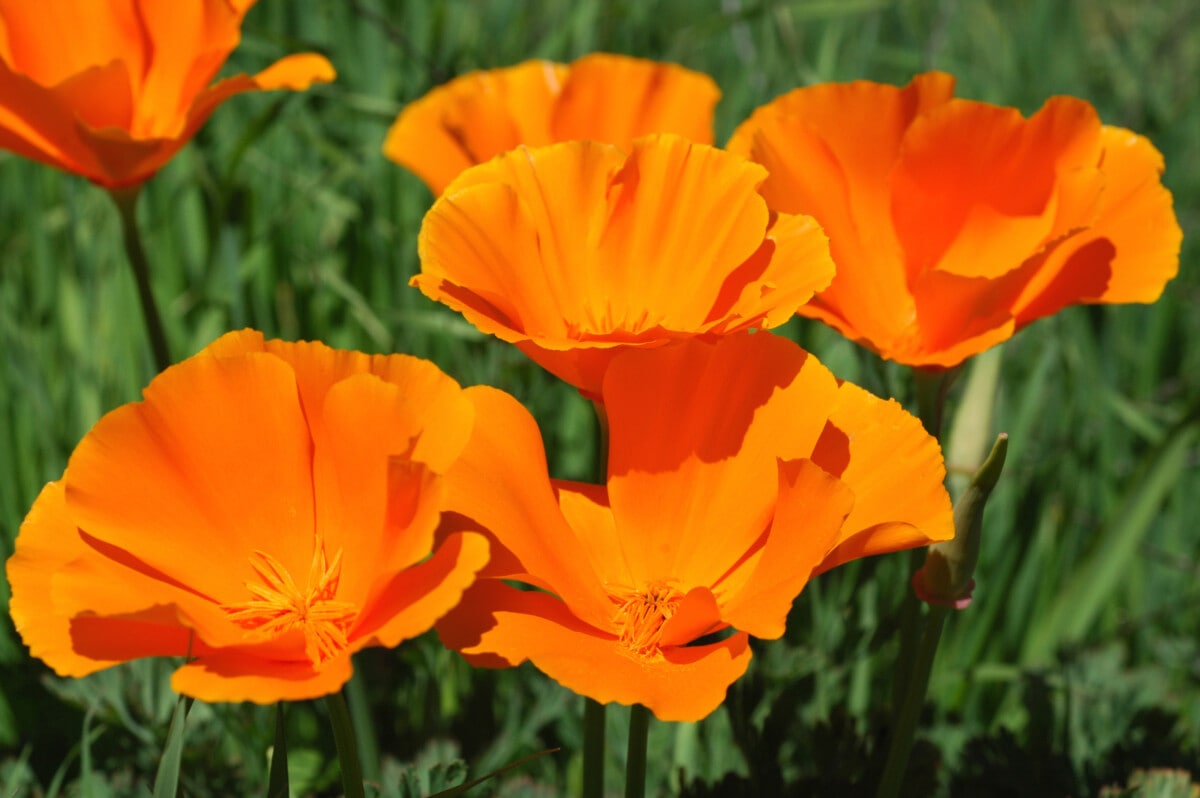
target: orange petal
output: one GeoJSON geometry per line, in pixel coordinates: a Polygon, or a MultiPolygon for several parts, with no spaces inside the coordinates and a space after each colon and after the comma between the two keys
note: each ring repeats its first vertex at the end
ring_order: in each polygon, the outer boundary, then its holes
{"type": "Polygon", "coordinates": [[[240,651],[215,651],[181,667],[172,675],[171,686],[176,692],[207,702],[251,702],[265,706],[280,701],[296,701],[324,696],[339,691],[353,673],[349,654],[330,660],[319,672],[306,664],[263,659],[240,651]]]}
{"type": "MultiPolygon", "coordinates": [[[[345,378],[328,389],[322,406],[320,435],[316,436],[312,464],[315,493],[316,523],[331,550],[342,549],[345,599],[357,602],[378,574],[389,575],[427,557],[432,549],[434,531],[438,523],[442,485],[436,474],[419,460],[421,444],[432,440],[436,457],[445,468],[452,460],[445,450],[461,451],[469,436],[475,412],[460,390],[422,394],[417,383],[403,389],[370,373],[345,378]],[[444,405],[429,407],[429,399],[445,398],[444,405]]],[[[411,371],[418,375],[424,370],[414,358],[411,371]]]]}
{"type": "Polygon", "coordinates": [[[830,287],[798,312],[824,321],[849,337],[885,349],[891,337],[913,317],[913,307],[905,283],[902,251],[892,226],[888,182],[905,131],[919,112],[949,102],[954,78],[939,72],[918,76],[904,89],[863,81],[845,84],[829,84],[797,89],[756,110],[735,132],[728,147],[765,165],[771,173],[762,190],[773,210],[814,215],[830,238],[833,258],[839,267],[830,287]]]}
{"type": "Polygon", "coordinates": [[[840,385],[837,405],[830,415],[830,423],[840,432],[849,449],[848,456],[828,454],[816,463],[837,470],[839,464],[845,464],[836,475],[854,492],[854,505],[833,550],[816,569],[819,573],[855,558],[920,546],[954,537],[953,517],[949,497],[944,487],[945,469],[938,442],[924,430],[919,421],[893,400],[882,400],[849,382],[840,385]]]}
{"type": "Polygon", "coordinates": [[[521,144],[536,146],[550,143],[550,117],[553,101],[559,92],[567,67],[540,60],[531,60],[509,68],[469,73],[439,87],[405,107],[388,132],[383,148],[385,156],[417,174],[437,196],[462,171],[521,144]]]}
{"type": "Polygon", "coordinates": [[[803,459],[779,463],[779,496],[773,522],[762,546],[718,587],[723,599],[722,618],[729,624],[758,638],[775,639],[783,635],[788,612],[814,570],[835,544],[854,503],[855,495],[846,485],[809,460],[803,459]]]}
{"type": "Polygon", "coordinates": [[[74,651],[69,628],[71,612],[56,606],[52,588],[55,573],[65,564],[78,557],[87,556],[90,551],[80,538],[67,512],[63,482],[51,482],[42,489],[21,526],[12,556],[5,565],[11,592],[9,611],[17,631],[33,656],[44,661],[61,676],[82,676],[112,665],[121,660],[98,660],[81,656],[74,651]]]}
{"type": "Polygon", "coordinates": [[[77,2],[70,0],[43,0],[37,3],[26,3],[19,0],[0,0],[0,58],[16,71],[28,76],[42,86],[52,87],[94,66],[107,64],[120,57],[130,63],[131,70],[139,73],[144,69],[143,59],[145,54],[130,44],[139,40],[142,29],[139,17],[140,5],[136,0],[114,0],[84,17],[77,2]]]}
{"type": "Polygon", "coordinates": [[[1026,121],[1017,110],[957,99],[916,119],[906,133],[901,157],[891,178],[893,220],[908,257],[910,277],[932,267],[958,275],[995,278],[1017,268],[1050,236],[1057,215],[1056,188],[1060,171],[1096,164],[1100,153],[1100,122],[1093,108],[1082,100],[1056,96],[1026,121]]]}
{"type": "Polygon", "coordinates": [[[294,574],[308,573],[311,560],[314,525],[310,438],[298,399],[295,377],[289,365],[267,353],[224,359],[201,354],[165,371],[147,387],[144,402],[123,406],[105,416],[76,448],[65,475],[69,511],[79,526],[101,541],[134,553],[149,567],[218,600],[243,595],[247,568],[240,567],[255,549],[267,549],[294,574]]]}
{"type": "Polygon", "coordinates": [[[610,557],[624,557],[635,585],[652,580],[676,580],[687,586],[712,585],[752,547],[769,524],[777,488],[776,459],[808,456],[817,441],[838,388],[832,374],[792,342],[766,333],[722,337],[714,344],[693,340],[667,347],[629,352],[614,360],[605,381],[603,397],[610,424],[609,496],[622,548],[610,557]]]}
{"type": "Polygon", "coordinates": [[[1104,154],[1101,166],[1104,181],[1098,211],[1090,229],[1084,231],[1050,252],[1038,275],[1027,287],[1015,307],[1020,326],[1077,302],[1152,302],[1158,299],[1166,282],[1177,274],[1182,233],[1174,212],[1171,194],[1161,185],[1162,157],[1148,140],[1122,128],[1104,127],[1102,135],[1104,154]]]}
{"type": "Polygon", "coordinates": [[[660,645],[664,647],[687,645],[722,626],[721,610],[712,591],[705,587],[694,587],[683,597],[672,616],[664,622],[661,628],[660,645]]]}
{"type": "Polygon", "coordinates": [[[583,57],[571,64],[552,114],[551,130],[554,141],[587,139],[611,143],[628,152],[634,138],[657,133],[675,133],[701,143],[712,144],[713,113],[721,91],[709,76],[671,64],[597,52],[583,57]]]}
{"type": "Polygon", "coordinates": [[[361,616],[351,634],[355,637],[371,636],[373,644],[391,647],[425,632],[458,603],[463,593],[474,581],[476,574],[488,561],[488,543],[483,535],[465,533],[450,536],[429,559],[398,574],[372,602],[369,610],[361,616]]]}
{"type": "Polygon", "coordinates": [[[460,605],[437,626],[444,643],[467,656],[492,666],[515,665],[528,659],[540,670],[569,689],[602,703],[643,704],[662,720],[697,721],[708,715],[722,703],[727,687],[744,673],[751,655],[746,634],[740,632],[720,642],[701,646],[671,646],[649,658],[627,652],[616,638],[578,620],[559,599],[544,593],[519,591],[492,580],[483,580],[467,591],[460,605]]]}
{"type": "Polygon", "coordinates": [[[547,587],[570,604],[577,614],[595,624],[606,623],[613,610],[583,546],[564,520],[552,491],[546,465],[542,440],[534,419],[517,401],[503,392],[480,385],[465,391],[476,408],[476,423],[465,451],[446,476],[445,510],[467,516],[486,529],[531,573],[542,579],[547,587]]]}
{"type": "Polygon", "coordinates": [[[428,296],[459,311],[482,330],[514,342],[554,373],[584,380],[573,383],[587,395],[598,395],[606,355],[591,352],[586,369],[572,365],[577,349],[658,345],[668,340],[713,331],[725,333],[782,321],[829,279],[831,267],[822,233],[809,221],[780,217],[769,234],[770,217],[756,189],[765,175],[760,166],[672,135],[638,139],[627,158],[612,147],[579,141],[535,150],[521,149],[461,174],[426,216],[419,243],[423,272],[412,281],[428,296]]]}

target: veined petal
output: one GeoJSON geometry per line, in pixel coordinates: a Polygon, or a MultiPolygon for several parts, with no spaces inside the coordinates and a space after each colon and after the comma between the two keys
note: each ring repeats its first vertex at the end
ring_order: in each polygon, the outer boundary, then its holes
{"type": "Polygon", "coordinates": [[[711,144],[713,113],[721,92],[709,76],[673,64],[595,52],[571,63],[552,113],[550,128],[554,141],[585,139],[609,142],[627,151],[635,138],[658,133],[675,133],[700,143],[711,144]]]}
{"type": "Polygon", "coordinates": [[[521,149],[460,174],[426,216],[419,242],[423,272],[412,280],[426,295],[457,310],[480,329],[519,345],[538,362],[576,385],[586,395],[596,397],[611,352],[585,351],[657,346],[674,339],[710,333],[723,334],[782,322],[831,277],[833,267],[823,233],[811,220],[782,216],[772,219],[757,188],[766,175],[760,167],[723,152],[676,136],[662,135],[636,140],[628,157],[611,146],[578,141],[535,150],[521,149]]]}
{"type": "Polygon", "coordinates": [[[537,146],[551,143],[550,120],[554,99],[559,93],[568,67],[541,60],[532,60],[504,69],[471,72],[455,79],[406,106],[390,128],[383,146],[385,156],[417,174],[437,196],[462,171],[521,144],[537,146]]]}

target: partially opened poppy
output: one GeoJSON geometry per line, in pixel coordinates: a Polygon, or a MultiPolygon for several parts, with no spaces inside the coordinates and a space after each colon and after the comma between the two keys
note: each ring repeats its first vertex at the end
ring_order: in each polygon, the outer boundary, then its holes
{"type": "Polygon", "coordinates": [[[765,165],[771,173],[762,190],[773,210],[816,216],[828,234],[838,271],[833,283],[799,313],[820,320],[892,360],[919,367],[950,367],[1008,338],[1028,323],[1076,303],[1153,302],[1177,271],[1181,232],[1173,212],[1171,194],[1161,185],[1162,157],[1147,140],[1124,129],[1102,125],[1093,107],[1078,98],[1054,97],[1027,120],[1017,110],[952,97],[955,80],[948,74],[933,72],[918,76],[904,89],[865,81],[799,88],[756,110],[734,133],[728,147],[765,165]]]}
{"type": "Polygon", "coordinates": [[[208,85],[239,40],[242,20],[256,0],[105,0],[0,0],[0,148],[82,176],[107,188],[137,185],[152,176],[191,138],[221,102],[241,92],[277,89],[305,90],[311,83],[332,81],[335,72],[327,60],[316,54],[291,55],[253,76],[239,75],[208,85]]]}
{"type": "Polygon", "coordinates": [[[265,342],[260,334],[248,331],[223,336],[198,355],[162,373],[145,389],[145,400],[120,407],[103,417],[76,448],[62,479],[45,487],[23,524],[8,566],[13,621],[32,653],[64,676],[79,676],[138,656],[188,656],[171,681],[176,691],[208,701],[270,702],[321,696],[337,691],[351,673],[350,654],[368,645],[393,646],[426,630],[454,604],[488,558],[487,540],[473,532],[450,536],[435,547],[433,534],[440,518],[443,477],[469,438],[475,412],[464,390],[429,362],[405,356],[369,356],[312,343],[265,342]]]}
{"type": "Polygon", "coordinates": [[[463,172],[425,216],[418,243],[422,271],[411,281],[428,296],[462,313],[477,328],[518,346],[531,358],[590,397],[598,397],[605,367],[614,354],[624,349],[659,346],[677,339],[777,326],[788,320],[816,291],[828,285],[834,271],[825,235],[810,217],[770,212],[758,189],[767,174],[760,166],[728,153],[670,134],[637,139],[627,154],[611,144],[570,142],[537,149],[521,148],[463,172]]]}
{"type": "Polygon", "coordinates": [[[471,393],[477,414],[493,422],[476,428],[463,454],[447,475],[450,529],[483,527],[493,536],[493,559],[460,604],[437,625],[443,641],[480,666],[505,667],[527,660],[566,687],[603,703],[643,704],[663,720],[698,720],[715,709],[749,662],[748,636],[770,639],[782,636],[790,606],[811,576],[850,559],[949,539],[954,532],[940,449],[918,422],[898,405],[836,380],[817,360],[786,339],[764,332],[623,353],[614,359],[602,386],[612,436],[606,486],[549,479],[539,433],[531,416],[509,396],[490,389],[471,393]],[[519,590],[511,580],[537,589],[519,590]]]}
{"type": "Polygon", "coordinates": [[[463,170],[523,144],[536,147],[569,140],[597,140],[627,149],[635,138],[654,133],[676,133],[703,143],[713,143],[713,111],[721,93],[711,77],[677,65],[596,52],[566,65],[536,59],[502,69],[472,72],[455,79],[406,106],[391,128],[383,146],[384,155],[418,175],[437,195],[463,170]]]}

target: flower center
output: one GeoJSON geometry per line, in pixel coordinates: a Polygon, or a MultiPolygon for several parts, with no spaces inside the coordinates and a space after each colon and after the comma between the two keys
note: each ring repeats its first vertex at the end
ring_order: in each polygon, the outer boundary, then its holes
{"type": "Polygon", "coordinates": [[[327,562],[323,541],[318,538],[314,543],[314,554],[305,588],[301,589],[283,564],[266,552],[255,550],[249,558],[250,564],[262,583],[247,580],[244,584],[254,598],[247,602],[221,605],[232,622],[248,631],[247,637],[259,641],[277,638],[293,630],[301,630],[305,641],[305,655],[318,670],[348,647],[347,634],[357,615],[357,608],[353,603],[335,600],[340,578],[342,551],[338,550],[331,562],[327,562]]]}
{"type": "Polygon", "coordinates": [[[648,583],[640,590],[619,590],[612,593],[612,598],[619,605],[613,620],[619,630],[619,639],[628,650],[642,656],[651,656],[658,652],[664,623],[675,615],[684,594],[677,588],[665,582],[658,581],[648,583]]]}

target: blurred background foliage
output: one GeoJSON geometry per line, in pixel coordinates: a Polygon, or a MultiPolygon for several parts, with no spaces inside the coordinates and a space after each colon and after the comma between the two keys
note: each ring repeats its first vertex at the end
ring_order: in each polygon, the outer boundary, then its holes
{"type": "MultiPolygon", "coordinates": [[[[180,358],[225,331],[250,325],[278,337],[429,357],[464,384],[492,383],[516,395],[539,417],[555,475],[580,479],[592,463],[590,408],[574,392],[406,285],[417,268],[415,237],[432,198],[420,182],[379,155],[385,131],[402,105],[457,74],[538,57],[566,61],[598,49],[672,61],[712,74],[725,92],[716,117],[719,144],[752,108],[800,84],[863,78],[899,83],[930,67],[956,74],[959,95],[1035,110],[1051,94],[1072,94],[1092,101],[1105,121],[1144,133],[1162,150],[1185,239],[1180,275],[1153,307],[1074,308],[1036,324],[1003,347],[994,429],[1011,433],[1008,467],[988,509],[975,604],[951,620],[937,660],[908,795],[1192,795],[1200,773],[1200,448],[1200,292],[1195,235],[1200,220],[1200,6],[1190,0],[706,0],[259,0],[227,71],[255,71],[285,52],[316,49],[330,56],[339,81],[304,93],[241,97],[228,103],[144,192],[139,212],[170,337],[180,358]]],[[[104,191],[0,152],[0,546],[5,556],[38,489],[60,475],[71,449],[103,412],[137,398],[153,371],[115,213],[104,191]]],[[[757,645],[751,669],[718,712],[700,724],[652,724],[650,779],[663,793],[691,795],[871,795],[885,749],[897,606],[906,588],[907,555],[852,564],[816,579],[796,601],[785,640],[757,645]]],[[[553,745],[562,747],[478,789],[506,796],[573,794],[579,779],[580,701],[535,671],[475,672],[429,636],[391,651],[364,651],[349,693],[368,751],[367,773],[381,795],[424,795],[553,745]]],[[[173,706],[167,662],[138,662],[79,681],[61,681],[29,658],[6,617],[0,628],[0,795],[144,795],[153,775],[173,706]]],[[[274,718],[266,707],[196,705],[189,722],[182,783],[189,796],[258,794],[265,784],[274,718]]],[[[295,794],[337,794],[336,761],[322,704],[297,704],[287,710],[295,794]]],[[[908,376],[808,321],[783,328],[843,377],[908,402],[908,376]]],[[[619,785],[625,710],[609,712],[611,785],[619,785]]]]}

